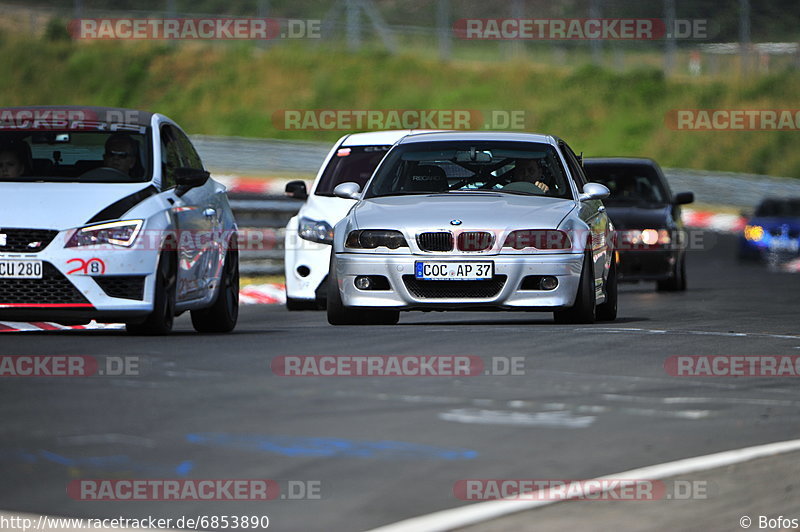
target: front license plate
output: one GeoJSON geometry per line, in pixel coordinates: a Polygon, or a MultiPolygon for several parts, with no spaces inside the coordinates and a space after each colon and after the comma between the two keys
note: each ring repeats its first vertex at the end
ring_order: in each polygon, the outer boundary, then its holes
{"type": "Polygon", "coordinates": [[[427,262],[417,261],[415,264],[415,278],[422,280],[482,280],[491,279],[494,274],[493,262],[427,262]]]}
{"type": "Polygon", "coordinates": [[[0,260],[0,279],[42,279],[42,261],[34,260],[0,260]]]}

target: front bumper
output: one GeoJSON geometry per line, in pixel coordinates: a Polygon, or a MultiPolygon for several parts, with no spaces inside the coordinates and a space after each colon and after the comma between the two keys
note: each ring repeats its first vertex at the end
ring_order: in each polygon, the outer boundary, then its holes
{"type": "Polygon", "coordinates": [[[618,260],[618,273],[620,281],[663,280],[671,278],[680,252],[672,250],[630,250],[617,252],[618,260]]]}
{"type": "Polygon", "coordinates": [[[159,251],[105,246],[97,248],[64,248],[63,232],[39,253],[0,253],[0,261],[29,260],[43,261],[43,279],[0,279],[0,319],[12,321],[48,321],[79,322],[94,319],[101,321],[133,321],[146,316],[152,311],[156,269],[159,255],[159,251]]]}
{"type": "Polygon", "coordinates": [[[288,298],[312,301],[324,298],[325,290],[324,284],[328,274],[332,245],[312,242],[295,237],[290,241],[287,237],[284,261],[286,294],[288,298]]]}
{"type": "Polygon", "coordinates": [[[578,288],[584,258],[583,254],[518,255],[513,256],[503,255],[472,257],[464,256],[434,256],[343,253],[336,255],[335,268],[343,305],[350,307],[374,307],[406,310],[419,309],[464,309],[477,308],[515,310],[552,310],[573,305],[578,288]],[[414,281],[415,262],[420,260],[437,261],[477,261],[494,263],[494,278],[490,281],[467,281],[467,283],[494,283],[490,285],[457,285],[465,281],[414,281]],[[556,276],[559,285],[553,290],[521,290],[521,284],[526,276],[556,276]],[[359,290],[354,283],[355,277],[361,275],[376,275],[385,277],[389,282],[390,290],[359,290]],[[441,283],[436,286],[424,283],[441,283]]]}

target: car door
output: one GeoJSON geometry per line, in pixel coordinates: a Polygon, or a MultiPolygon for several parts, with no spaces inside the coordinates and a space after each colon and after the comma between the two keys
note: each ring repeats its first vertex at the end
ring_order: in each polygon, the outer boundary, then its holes
{"type": "MultiPolygon", "coordinates": [[[[204,189],[208,183],[202,187],[193,188],[179,197],[177,195],[172,210],[176,224],[178,255],[177,288],[177,302],[194,300],[204,296],[206,289],[205,281],[209,264],[209,242],[213,237],[213,214],[208,211],[208,193],[204,189]]],[[[176,185],[175,175],[177,168],[189,166],[181,145],[180,132],[177,128],[169,124],[163,124],[161,129],[162,173],[162,190],[174,189],[176,185]]]]}
{"type": "MultiPolygon", "coordinates": [[[[225,189],[210,179],[203,186],[193,189],[188,193],[194,193],[198,204],[202,204],[202,212],[206,223],[210,228],[212,237],[205,240],[207,244],[203,250],[203,268],[198,272],[205,291],[204,296],[211,296],[217,281],[222,272],[222,268],[227,248],[226,244],[229,234],[225,234],[226,226],[225,213],[229,211],[229,205],[225,193],[225,189]]],[[[203,164],[197,152],[186,134],[179,129],[175,129],[185,167],[204,170],[203,164]]]]}
{"type": "MultiPolygon", "coordinates": [[[[595,285],[596,291],[602,288],[603,278],[606,267],[610,264],[611,257],[608,248],[608,241],[610,237],[610,230],[609,219],[601,200],[589,200],[581,202],[579,217],[588,225],[591,235],[591,243],[595,285]]],[[[582,167],[572,149],[564,142],[560,140],[559,145],[567,163],[570,173],[573,177],[579,193],[583,193],[583,187],[587,181],[582,167]]]]}

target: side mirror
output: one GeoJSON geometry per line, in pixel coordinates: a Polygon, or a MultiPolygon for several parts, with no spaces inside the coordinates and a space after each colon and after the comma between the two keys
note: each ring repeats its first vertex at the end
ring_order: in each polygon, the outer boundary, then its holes
{"type": "Polygon", "coordinates": [[[604,199],[610,195],[609,189],[604,184],[590,182],[584,185],[583,189],[583,193],[579,195],[579,201],[596,200],[604,199]]]}
{"type": "Polygon", "coordinates": [[[192,189],[204,185],[210,177],[210,172],[200,169],[181,167],[175,169],[176,195],[180,196],[192,189]]]}
{"type": "Polygon", "coordinates": [[[345,199],[351,199],[356,200],[360,199],[360,185],[354,182],[344,182],[335,187],[333,191],[334,196],[345,199]]]}
{"type": "Polygon", "coordinates": [[[681,192],[674,195],[673,204],[678,205],[689,204],[694,202],[694,192],[681,192]]]}
{"type": "Polygon", "coordinates": [[[285,193],[290,197],[301,200],[304,200],[308,198],[308,194],[305,182],[301,180],[295,180],[287,183],[285,187],[285,193]]]}

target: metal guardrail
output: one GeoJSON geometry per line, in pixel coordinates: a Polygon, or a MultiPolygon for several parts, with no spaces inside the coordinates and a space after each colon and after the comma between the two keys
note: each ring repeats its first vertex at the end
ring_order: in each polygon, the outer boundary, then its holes
{"type": "Polygon", "coordinates": [[[285,227],[291,217],[295,215],[304,202],[282,197],[231,193],[228,197],[239,227],[240,259],[240,274],[249,276],[283,274],[285,227]]]}

